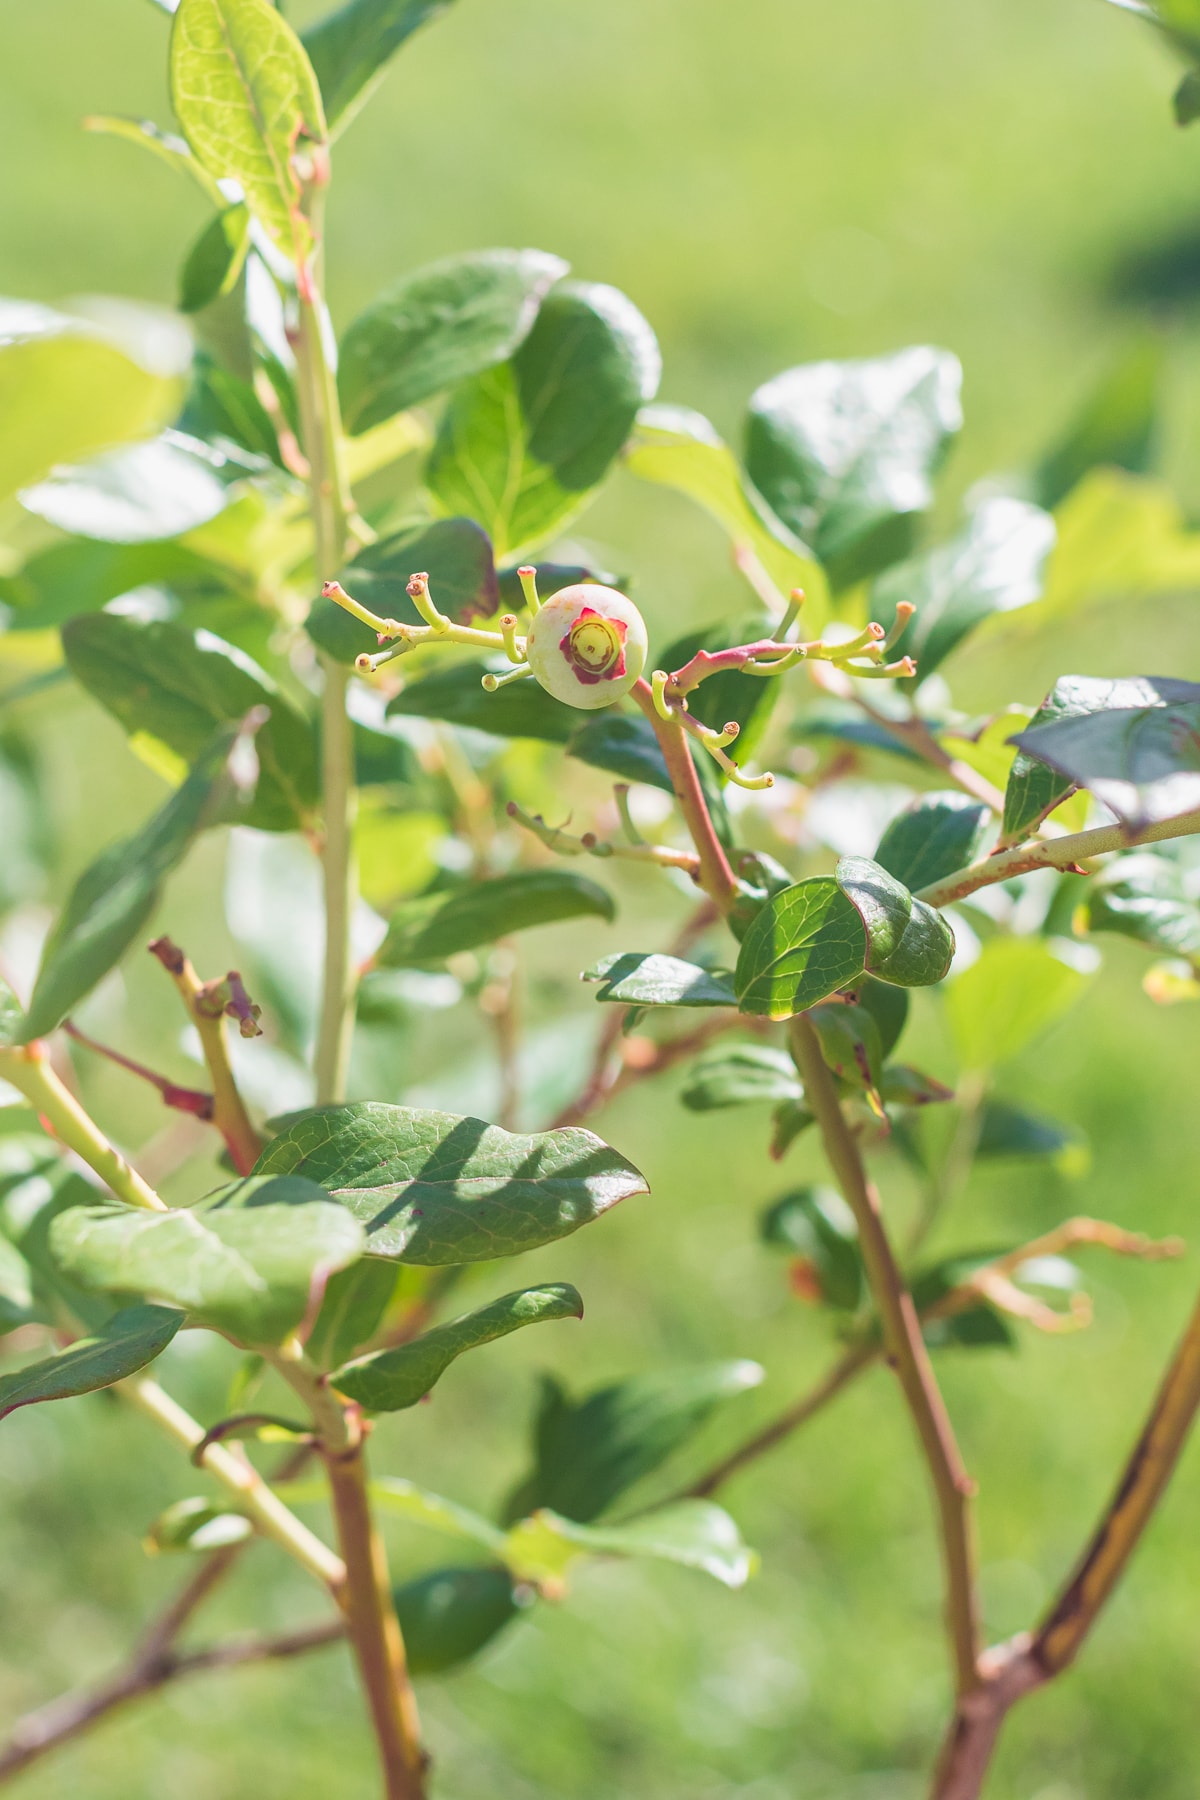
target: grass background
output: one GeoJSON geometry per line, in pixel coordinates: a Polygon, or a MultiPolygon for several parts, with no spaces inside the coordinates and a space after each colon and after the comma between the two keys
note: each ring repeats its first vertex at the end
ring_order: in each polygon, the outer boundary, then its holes
{"type": "MultiPolygon", "coordinates": [[[[968,426],[948,473],[947,511],[975,478],[1025,461],[1047,442],[1138,321],[1114,299],[1114,272],[1148,246],[1186,240],[1196,215],[1198,144],[1169,123],[1173,67],[1147,33],[1096,0],[608,0],[461,0],[413,44],[337,151],[329,289],[340,322],[403,268],[474,243],[537,243],[627,290],[657,326],[666,356],[663,397],[699,406],[733,436],[750,388],[789,363],[935,340],[964,358],[968,426]]],[[[561,1609],[541,1608],[466,1673],[422,1688],[442,1799],[911,1800],[946,1710],[936,1559],[921,1471],[888,1380],[878,1373],[727,1496],[765,1571],[737,1596],[676,1570],[596,1568],[561,1609]]],[[[786,1299],[779,1266],[754,1244],[752,1215],[784,1185],[819,1172],[806,1142],[781,1176],[760,1154],[764,1121],[742,1113],[689,1121],[661,1087],[614,1107],[602,1129],[649,1174],[655,1197],[522,1264],[520,1277],[577,1280],[589,1305],[586,1326],[524,1336],[459,1370],[432,1405],[381,1432],[381,1461],[468,1502],[484,1504],[516,1474],[535,1370],[549,1362],[582,1387],[655,1361],[757,1355],[772,1373],[741,1419],[776,1408],[820,1370],[829,1351],[822,1323],[786,1299]]],[[[0,234],[7,291],[45,297],[105,289],[170,301],[177,263],[202,219],[188,191],[134,149],[77,130],[89,110],[165,116],[165,20],[139,0],[60,0],[7,13],[0,81],[6,144],[0,234]]],[[[989,1629],[1002,1634],[1025,1624],[1066,1568],[1124,1453],[1195,1286],[1195,1260],[1159,1268],[1094,1263],[1097,1321],[1089,1334],[942,1364],[949,1400],[982,1490],[980,1532],[989,1629]]],[[[12,1418],[0,1446],[4,1618],[0,1702],[15,1711],[108,1667],[179,1571],[141,1556],[140,1532],[188,1483],[173,1456],[101,1397],[12,1418]]],[[[1005,1073],[1005,1092],[1083,1127],[1095,1146],[1092,1176],[1072,1187],[1050,1172],[977,1176],[943,1241],[1015,1239],[1082,1209],[1149,1230],[1190,1232],[1196,1203],[1195,1014],[1153,1010],[1137,985],[1144,959],[1120,942],[1070,1022],[1005,1073]]],[[[1008,1728],[989,1793],[996,1800],[1193,1800],[1200,1757],[1197,1506],[1199,1465],[1191,1452],[1135,1567],[1075,1674],[1021,1707],[1008,1728]]],[[[183,1685],[26,1777],[28,1799],[368,1800],[375,1780],[347,1663],[337,1650],[305,1664],[183,1685]]],[[[1113,608],[1002,652],[967,652],[955,677],[970,705],[1035,699],[1059,671],[1196,670],[1194,596],[1148,609],[1113,608]]],[[[682,504],[617,481],[586,527],[633,568],[660,628],[712,611],[730,591],[721,541],[682,504]]],[[[56,806],[71,862],[145,810],[158,785],[119,748],[97,755],[94,713],[57,714],[56,806]]],[[[1200,362],[1186,308],[1173,314],[1161,461],[1187,503],[1200,502],[1200,362]]],[[[293,1623],[320,1604],[266,1548],[247,1558],[245,1586],[215,1604],[210,1627],[293,1623]]],[[[216,965],[229,948],[212,896],[222,873],[215,845],[173,891],[168,927],[216,965]]],[[[170,1380],[203,1417],[219,1416],[229,1367],[186,1340],[170,1352],[170,1380]]],[[[920,1010],[912,1047],[939,1073],[947,1054],[933,1004],[920,1010]]],[[[418,1062],[430,1080],[472,1048],[448,1032],[418,1062]]],[[[395,1531],[397,1570],[422,1567],[437,1549],[395,1531]]],[[[572,970],[590,949],[562,930],[553,965],[572,970]]],[[[119,1121],[123,1089],[99,1079],[93,1092],[119,1121]]],[[[652,900],[629,886],[627,917],[647,919],[652,900]]],[[[133,970],[130,1005],[152,988],[133,970]]]]}

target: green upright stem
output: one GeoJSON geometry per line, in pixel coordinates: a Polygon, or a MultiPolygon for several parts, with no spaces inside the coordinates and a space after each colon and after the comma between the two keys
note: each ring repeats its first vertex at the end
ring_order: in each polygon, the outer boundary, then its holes
{"type": "Polygon", "coordinates": [[[806,1102],[815,1116],[831,1167],[857,1223],[866,1273],[882,1326],[889,1361],[895,1369],[920,1439],[938,1504],[947,1590],[947,1620],[959,1695],[970,1694],[979,1684],[980,1625],[974,1575],[975,1557],[969,1506],[973,1485],[964,1467],[927,1352],[917,1311],[897,1264],[884,1224],[878,1194],[867,1177],[854,1136],[846,1123],[832,1075],[824,1059],[817,1033],[805,1013],[791,1020],[791,1049],[804,1086],[806,1102]]]}
{"type": "Polygon", "coordinates": [[[21,1092],[34,1106],[47,1130],[88,1164],[119,1200],[130,1206],[157,1211],[167,1210],[160,1197],[105,1137],[51,1067],[43,1045],[0,1050],[0,1077],[21,1092]]]}
{"type": "MultiPolygon", "coordinates": [[[[321,655],[324,684],[322,704],[322,784],[324,827],[323,860],[326,931],[321,1010],[315,1056],[316,1098],[320,1104],[344,1099],[352,1029],[355,982],[350,943],[350,927],[357,885],[353,853],[353,835],[356,807],[352,728],[346,705],[349,672],[329,657],[321,655]]],[[[309,464],[316,575],[320,583],[334,579],[341,571],[347,551],[349,503],[341,456],[341,435],[336,386],[324,349],[319,300],[300,299],[296,347],[299,402],[305,453],[309,464]]]]}

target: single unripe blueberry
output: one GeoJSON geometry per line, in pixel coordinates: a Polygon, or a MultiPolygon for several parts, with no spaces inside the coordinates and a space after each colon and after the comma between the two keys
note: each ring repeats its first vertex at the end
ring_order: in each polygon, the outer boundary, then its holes
{"type": "Polygon", "coordinates": [[[538,682],[555,697],[576,708],[595,709],[609,705],[630,690],[644,669],[648,644],[646,627],[636,606],[618,591],[591,582],[567,586],[546,600],[532,620],[526,642],[527,663],[538,682]]]}

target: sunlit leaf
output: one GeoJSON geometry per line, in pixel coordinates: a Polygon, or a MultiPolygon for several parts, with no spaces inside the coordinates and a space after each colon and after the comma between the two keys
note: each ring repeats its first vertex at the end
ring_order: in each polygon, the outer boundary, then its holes
{"type": "Polygon", "coordinates": [[[314,1281],[354,1261],[365,1247],[362,1224],[311,1181],[287,1175],[278,1179],[248,1179],[185,1208],[155,1214],[112,1205],[74,1208],[56,1219],[51,1229],[51,1249],[67,1276],[108,1293],[138,1291],[185,1309],[191,1316],[248,1344],[278,1344],[299,1324],[311,1304],[314,1281]]]}
{"type": "Polygon", "coordinates": [[[1159,677],[1143,677],[1136,683],[1142,697],[1131,707],[1108,709],[1028,727],[1013,739],[1019,749],[1048,765],[1069,783],[1086,787],[1132,829],[1183,814],[1200,806],[1200,685],[1159,677]]]}
{"type": "Polygon", "coordinates": [[[372,1254],[425,1265],[481,1261],[525,1251],[568,1235],[628,1197],[649,1191],[635,1167],[587,1130],[572,1128],[533,1136],[513,1134],[473,1118],[371,1102],[315,1110],[299,1119],[269,1145],[257,1165],[256,1174],[301,1174],[330,1190],[367,1228],[367,1248],[372,1254]]]}
{"type": "Polygon", "coordinates": [[[791,1058],[786,1052],[772,1045],[753,1043],[735,1043],[710,1050],[692,1065],[680,1094],[683,1104],[692,1111],[702,1112],[763,1101],[798,1100],[803,1097],[803,1089],[791,1058]]]}
{"type": "Polygon", "coordinates": [[[1062,1017],[1081,996],[1089,978],[1056,955],[1045,939],[998,936],[985,943],[978,959],[945,989],[947,1013],[960,1060],[966,1070],[986,1070],[1008,1061],[1062,1017]]]}
{"type": "Polygon", "coordinates": [[[0,1418],[25,1405],[70,1397],[106,1387],[129,1376],[153,1360],[167,1346],[184,1320],[181,1312],[157,1306],[136,1306],[117,1313],[92,1335],[80,1339],[50,1357],[0,1377],[0,1418]]]}
{"type": "Polygon", "coordinates": [[[602,1527],[583,1526],[543,1509],[513,1527],[506,1540],[505,1557],[515,1576],[559,1589],[571,1564],[583,1555],[652,1557],[701,1570],[733,1589],[744,1585],[757,1566],[757,1556],[744,1545],[736,1524],[723,1509],[707,1501],[687,1500],[661,1507],[622,1524],[602,1527]]]}
{"type": "Polygon", "coordinates": [[[251,216],[247,206],[240,202],[223,208],[201,232],[186,257],[180,273],[179,308],[184,313],[198,312],[231,292],[242,270],[250,243],[251,216]]]}
{"type": "Polygon", "coordinates": [[[65,532],[110,543],[136,544],[173,538],[213,519],[227,504],[228,492],[205,456],[195,454],[172,433],[147,442],[111,451],[82,466],[59,466],[47,480],[22,490],[21,505],[65,532]]]}
{"type": "Polygon", "coordinates": [[[520,930],[576,917],[597,917],[611,921],[616,909],[610,895],[595,883],[568,870],[545,867],[466,885],[446,895],[440,893],[407,903],[392,918],[387,935],[375,958],[381,967],[414,966],[474,948],[520,930]]]}
{"type": "Polygon", "coordinates": [[[568,273],[568,264],[541,250],[496,250],[469,252],[411,272],[387,290],[351,324],[340,346],[338,384],[346,427],[356,434],[513,356],[528,335],[548,290],[568,273]]]}
{"type": "Polygon", "coordinates": [[[334,1371],[329,1380],[340,1392],[372,1412],[393,1412],[414,1406],[430,1392],[447,1368],[460,1355],[531,1324],[570,1317],[582,1318],[583,1304],[576,1290],[567,1284],[552,1284],[511,1293],[472,1313],[433,1328],[408,1343],[367,1355],[334,1371]]]}
{"type": "Polygon", "coordinates": [[[627,953],[608,955],[582,974],[581,980],[602,983],[597,1000],[637,1006],[732,1006],[738,1002],[728,976],[663,953],[627,953]]]}
{"type": "Polygon", "coordinates": [[[303,33],[303,42],[318,78],[329,125],[336,132],[344,128],[355,115],[385,71],[388,61],[413,32],[444,10],[451,0],[351,0],[319,19],[303,33]]]}

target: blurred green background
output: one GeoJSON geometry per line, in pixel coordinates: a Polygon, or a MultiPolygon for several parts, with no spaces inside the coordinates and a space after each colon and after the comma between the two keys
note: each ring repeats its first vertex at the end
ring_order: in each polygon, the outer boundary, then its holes
{"type": "MultiPolygon", "coordinates": [[[[949,509],[974,480],[1036,456],[1148,310],[1171,337],[1161,462],[1187,505],[1200,505],[1200,356],[1182,288],[1200,219],[1199,143],[1169,122],[1175,69],[1146,32],[1095,0],[642,0],[461,0],[405,53],[337,151],[328,285],[339,324],[400,269],[473,244],[536,243],[628,291],[660,332],[666,398],[698,406],[733,436],[750,387],[790,363],[937,341],[963,357],[967,427],[948,474],[949,509]]],[[[937,1562],[921,1468],[888,1379],[879,1372],[724,1497],[763,1558],[763,1574],[739,1595],[672,1569],[593,1567],[561,1609],[539,1608],[466,1672],[421,1690],[442,1799],[905,1800],[917,1796],[946,1708],[937,1562]]],[[[806,1138],[781,1172],[761,1155],[766,1120],[745,1112],[694,1119],[671,1103],[672,1078],[615,1106],[600,1128],[649,1174],[654,1195],[521,1266],[521,1279],[574,1279],[585,1293],[587,1323],[524,1336],[456,1371],[432,1405],[385,1427],[378,1460],[458,1499],[484,1505],[517,1473],[536,1369],[550,1362],[579,1388],[659,1362],[759,1356],[771,1377],[715,1434],[729,1438],[797,1393],[829,1357],[826,1326],[788,1297],[779,1263],[754,1241],[753,1214],[778,1191],[819,1171],[806,1138]]],[[[59,0],[5,12],[0,90],[5,122],[0,235],[6,291],[44,298],[103,290],[166,300],[202,212],[172,175],[123,145],[79,132],[89,110],[165,117],[165,18],[140,0],[59,0]]],[[[1172,1266],[1093,1264],[1097,1319],[1089,1333],[940,1363],[969,1464],[979,1478],[984,1597],[994,1635],[1027,1624],[1078,1547],[1132,1437],[1196,1283],[1196,1255],[1172,1266]]],[[[176,1459],[102,1397],[15,1416],[0,1446],[4,1619],[0,1703],[13,1713],[110,1666],[179,1570],[143,1557],[138,1539],[158,1508],[190,1487],[176,1459]]],[[[1091,1176],[1074,1185],[1049,1170],[977,1174],[940,1242],[1016,1241],[1082,1209],[1155,1233],[1192,1229],[1200,1123],[1195,1103],[1196,1014],[1154,1009],[1140,991],[1141,954],[1116,941],[1101,977],[1069,1021],[1005,1073],[1004,1092],[1085,1129],[1095,1150],[1091,1176]]],[[[1129,1579],[1074,1672],[1012,1717],[988,1792],[997,1800],[1193,1800],[1200,1761],[1198,1463],[1192,1450],[1129,1579]]],[[[372,1796],[375,1774],[346,1660],[338,1650],[307,1662],[179,1686],[25,1777],[29,1800],[300,1800],[372,1796]]],[[[966,705],[1036,700],[1056,673],[1198,669],[1194,595],[1151,606],[1111,606],[1038,638],[981,643],[953,671],[966,705]]],[[[586,523],[667,630],[730,599],[723,542],[683,504],[618,478],[586,523]]],[[[80,761],[82,704],[56,717],[56,806],[73,868],[162,791],[108,730],[113,755],[80,761]]],[[[205,1627],[281,1625],[314,1616],[316,1598],[261,1546],[205,1627]]],[[[207,845],[173,889],[162,923],[215,967],[232,954],[218,909],[222,849],[207,845]]],[[[169,1353],[169,1379],[204,1418],[220,1415],[229,1368],[185,1339],[169,1353]]],[[[104,1075],[88,1091],[107,1122],[134,1143],[160,1123],[104,1075]]],[[[418,1073],[441,1094],[474,1046],[452,1025],[421,1047],[418,1073]]],[[[933,1001],[919,1009],[908,1053],[943,1073],[948,1055],[933,1001]]],[[[570,979],[596,938],[560,927],[546,939],[550,978],[570,979]]],[[[658,897],[626,881],[623,938],[657,917],[658,897]]],[[[398,1572],[430,1564],[441,1547],[396,1531],[398,1572]]],[[[154,990],[150,973],[132,968],[130,1010],[154,990]]]]}

